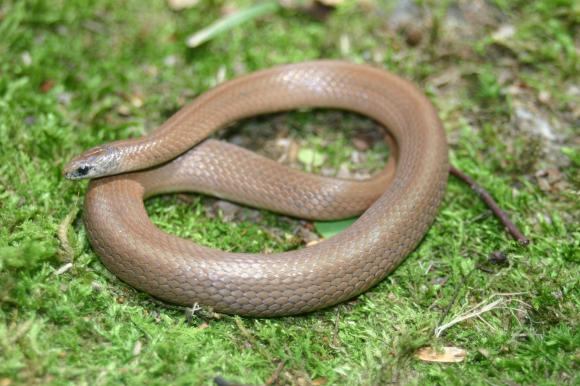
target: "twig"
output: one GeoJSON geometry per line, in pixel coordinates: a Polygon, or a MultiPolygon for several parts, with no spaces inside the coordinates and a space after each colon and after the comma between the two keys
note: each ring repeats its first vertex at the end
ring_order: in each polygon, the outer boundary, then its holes
{"type": "Polygon", "coordinates": [[[285,361],[280,361],[274,372],[268,379],[264,384],[264,386],[268,386],[272,385],[277,382],[278,379],[285,365],[285,361]]]}
{"type": "Polygon", "coordinates": [[[487,191],[473,180],[473,179],[453,166],[450,166],[450,173],[464,182],[469,185],[472,190],[480,197],[493,213],[503,224],[514,239],[524,246],[528,245],[530,241],[523,234],[509,218],[507,214],[499,206],[487,191]]]}

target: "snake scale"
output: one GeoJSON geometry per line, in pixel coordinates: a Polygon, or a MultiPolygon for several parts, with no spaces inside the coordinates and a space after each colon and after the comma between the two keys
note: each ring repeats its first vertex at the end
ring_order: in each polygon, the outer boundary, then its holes
{"type": "Polygon", "coordinates": [[[280,66],[252,73],[224,83],[205,93],[183,108],[157,129],[144,137],[114,142],[91,149],[71,161],[65,168],[65,177],[72,179],[91,178],[85,201],[84,219],[91,244],[109,270],[130,285],[165,301],[186,306],[196,303],[212,307],[216,312],[255,316],[278,316],[300,314],[337,304],[365,291],[383,279],[416,247],[434,220],[446,187],[448,172],[448,153],[445,135],[435,109],[424,95],[412,84],[386,71],[369,66],[337,61],[313,61],[280,66]],[[211,133],[236,121],[260,114],[291,110],[298,108],[332,108],[352,111],[372,118],[385,127],[393,143],[393,155],[382,172],[367,181],[350,181],[313,175],[289,168],[228,143],[206,138],[211,133]],[[352,226],[334,237],[298,250],[270,254],[230,253],[202,246],[156,229],[148,217],[142,200],[153,195],[179,191],[196,191],[301,218],[329,220],[363,214],[352,226]]]}

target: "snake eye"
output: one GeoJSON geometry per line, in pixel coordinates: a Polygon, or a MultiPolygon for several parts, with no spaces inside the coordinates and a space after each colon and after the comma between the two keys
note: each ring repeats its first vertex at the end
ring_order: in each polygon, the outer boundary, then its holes
{"type": "Polygon", "coordinates": [[[81,166],[76,170],[76,174],[80,177],[87,175],[89,171],[91,168],[88,166],[81,166]]]}

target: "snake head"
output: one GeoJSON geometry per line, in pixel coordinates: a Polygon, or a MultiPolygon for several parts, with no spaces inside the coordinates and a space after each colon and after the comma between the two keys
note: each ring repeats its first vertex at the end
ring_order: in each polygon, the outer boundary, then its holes
{"type": "Polygon", "coordinates": [[[75,180],[100,177],[118,173],[119,158],[117,153],[113,147],[109,145],[103,145],[91,149],[76,157],[67,164],[64,169],[63,172],[64,177],[71,180],[75,180]]]}

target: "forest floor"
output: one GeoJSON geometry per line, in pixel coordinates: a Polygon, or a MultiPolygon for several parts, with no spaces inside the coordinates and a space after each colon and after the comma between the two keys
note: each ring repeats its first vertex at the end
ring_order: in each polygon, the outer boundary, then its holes
{"type": "MultiPolygon", "coordinates": [[[[236,12],[254,2],[211,1],[178,11],[159,1],[8,1],[0,7],[0,386],[42,384],[212,384],[215,376],[245,384],[342,385],[414,384],[551,385],[580,383],[579,287],[580,93],[580,5],[573,1],[398,1],[387,7],[378,1],[345,1],[327,14],[284,8],[235,27],[194,49],[185,45],[187,37],[227,13],[236,12]],[[221,81],[273,65],[318,58],[334,58],[386,68],[417,83],[434,103],[447,131],[452,162],[485,186],[532,241],[526,248],[513,241],[470,188],[451,177],[439,215],[423,241],[398,269],[370,291],[336,307],[298,317],[256,319],[189,311],[164,305],[122,283],[104,267],[91,248],[81,219],[86,182],[64,181],[61,168],[73,155],[103,142],[141,135],[155,128],[186,103],[221,81]],[[434,363],[421,360],[419,348],[455,347],[466,354],[458,363],[434,363]]],[[[385,163],[387,152],[375,123],[353,114],[334,111],[300,111],[250,119],[216,135],[303,169],[327,175],[360,178],[372,174],[385,163]]],[[[193,194],[181,194],[150,199],[145,205],[155,224],[165,231],[223,250],[254,252],[291,250],[326,236],[335,224],[314,224],[193,194]]]]}

